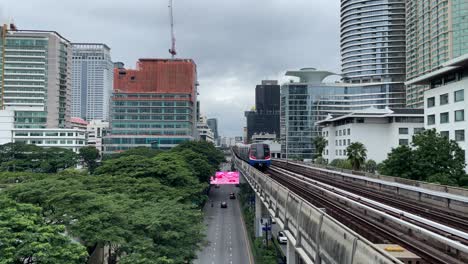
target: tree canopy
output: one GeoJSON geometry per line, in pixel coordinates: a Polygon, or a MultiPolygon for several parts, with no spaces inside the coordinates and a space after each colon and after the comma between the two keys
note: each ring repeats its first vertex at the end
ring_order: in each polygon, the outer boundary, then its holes
{"type": "Polygon", "coordinates": [[[313,144],[315,148],[316,152],[315,157],[316,158],[322,157],[323,152],[327,144],[327,140],[322,136],[318,136],[313,139],[313,144]]]}
{"type": "Polygon", "coordinates": [[[21,143],[8,143],[0,146],[0,171],[28,171],[33,172],[56,173],[57,171],[73,167],[77,164],[77,154],[71,150],[57,147],[44,148],[33,145],[21,143]]]}
{"type": "Polygon", "coordinates": [[[465,163],[464,151],[460,147],[457,142],[448,139],[438,133],[434,130],[428,130],[413,136],[413,140],[411,146],[402,146],[392,149],[387,158],[380,167],[380,172],[383,174],[416,180],[427,181],[443,184],[468,186],[468,179],[464,171],[465,163]]]}
{"type": "MultiPolygon", "coordinates": [[[[192,261],[203,237],[203,220],[200,208],[207,198],[205,194],[208,180],[224,157],[214,146],[200,142],[195,142],[170,151],[160,151],[155,155],[149,155],[147,150],[132,151],[133,155],[126,155],[106,160],[90,175],[84,172],[71,169],[60,170],[56,173],[34,173],[32,169],[21,172],[0,172],[0,182],[8,186],[1,192],[11,202],[4,207],[10,210],[18,204],[36,208],[35,215],[45,227],[63,228],[58,230],[66,230],[67,237],[61,233],[63,247],[67,246],[68,236],[76,239],[82,246],[76,256],[83,263],[83,259],[106,246],[110,247],[109,263],[130,263],[183,263],[192,261]]],[[[43,263],[76,263],[57,260],[43,263]]],[[[65,257],[69,253],[63,253],[58,257],[65,257]]],[[[69,245],[81,246],[74,242],[69,245]]],[[[39,235],[48,235],[41,231],[39,235]]]]}

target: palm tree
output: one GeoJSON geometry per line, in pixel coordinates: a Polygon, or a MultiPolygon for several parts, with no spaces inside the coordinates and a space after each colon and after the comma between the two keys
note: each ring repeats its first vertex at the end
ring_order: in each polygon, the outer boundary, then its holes
{"type": "Polygon", "coordinates": [[[363,165],[367,157],[367,150],[365,146],[362,143],[358,142],[353,142],[348,146],[346,150],[348,158],[348,159],[351,163],[353,167],[353,170],[359,170],[361,166],[362,165],[363,165]]]}
{"type": "Polygon", "coordinates": [[[314,138],[313,139],[313,143],[316,151],[315,158],[322,157],[322,154],[327,144],[327,140],[322,136],[318,136],[314,138]]]}

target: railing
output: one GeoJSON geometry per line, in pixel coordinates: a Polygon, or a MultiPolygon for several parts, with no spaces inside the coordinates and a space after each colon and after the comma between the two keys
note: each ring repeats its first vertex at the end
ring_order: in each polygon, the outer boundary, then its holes
{"type": "Polygon", "coordinates": [[[320,209],[307,202],[278,183],[233,155],[233,160],[237,168],[260,198],[272,216],[275,217],[279,226],[284,229],[288,239],[289,246],[294,247],[296,252],[305,263],[342,263],[346,264],[361,263],[376,263],[380,264],[389,263],[401,263],[400,261],[378,248],[355,232],[329,216],[320,209]]]}

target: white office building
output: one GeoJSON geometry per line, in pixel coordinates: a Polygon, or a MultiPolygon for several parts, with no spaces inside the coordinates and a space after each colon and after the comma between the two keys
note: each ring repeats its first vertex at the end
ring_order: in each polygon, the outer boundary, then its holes
{"type": "Polygon", "coordinates": [[[360,142],[367,148],[367,158],[377,162],[381,162],[386,159],[389,152],[400,145],[409,145],[412,141],[412,136],[424,130],[424,114],[422,109],[391,109],[387,108],[383,109],[370,108],[362,110],[358,110],[345,115],[333,116],[330,115],[324,120],[317,122],[317,125],[322,126],[322,134],[328,143],[322,155],[329,162],[335,159],[347,159],[346,149],[352,142],[360,142]]]}
{"type": "Polygon", "coordinates": [[[106,134],[106,133],[109,128],[109,122],[104,121],[100,120],[91,120],[87,126],[88,145],[91,146],[95,146],[97,150],[98,149],[101,156],[104,149],[103,142],[103,138],[106,134]]]}
{"type": "Polygon", "coordinates": [[[59,147],[68,149],[72,150],[78,154],[80,148],[86,146],[86,132],[76,129],[59,129],[61,128],[53,129],[22,129],[16,128],[12,131],[13,137],[13,142],[21,142],[27,144],[33,144],[42,147],[59,147]]]}
{"type": "Polygon", "coordinates": [[[73,52],[72,63],[72,104],[71,115],[74,117],[79,117],[85,120],[108,120],[109,114],[109,104],[113,86],[113,64],[111,60],[110,49],[107,45],[95,43],[72,43],[73,52]]]}
{"type": "Polygon", "coordinates": [[[214,134],[210,127],[209,127],[207,123],[207,119],[205,116],[201,116],[198,122],[197,123],[197,129],[200,141],[201,140],[203,140],[209,142],[214,143],[214,138],[215,140],[214,134]]]}
{"type": "Polygon", "coordinates": [[[468,88],[468,55],[464,55],[444,63],[440,69],[411,80],[408,84],[423,85],[429,86],[429,90],[424,91],[424,105],[425,125],[426,129],[436,129],[440,134],[458,142],[461,148],[465,150],[465,159],[468,158],[466,151],[468,148],[466,138],[466,133],[468,129],[468,123],[464,115],[468,110],[468,104],[465,99],[468,88]]]}

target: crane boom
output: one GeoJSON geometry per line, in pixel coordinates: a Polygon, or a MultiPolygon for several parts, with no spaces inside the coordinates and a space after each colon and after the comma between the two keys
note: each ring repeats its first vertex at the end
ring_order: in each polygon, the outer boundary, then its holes
{"type": "Polygon", "coordinates": [[[174,30],[173,13],[173,8],[172,0],[169,0],[169,7],[170,17],[171,35],[171,49],[169,49],[169,53],[172,55],[172,59],[174,59],[174,58],[177,53],[175,47],[175,37],[174,30]]]}

